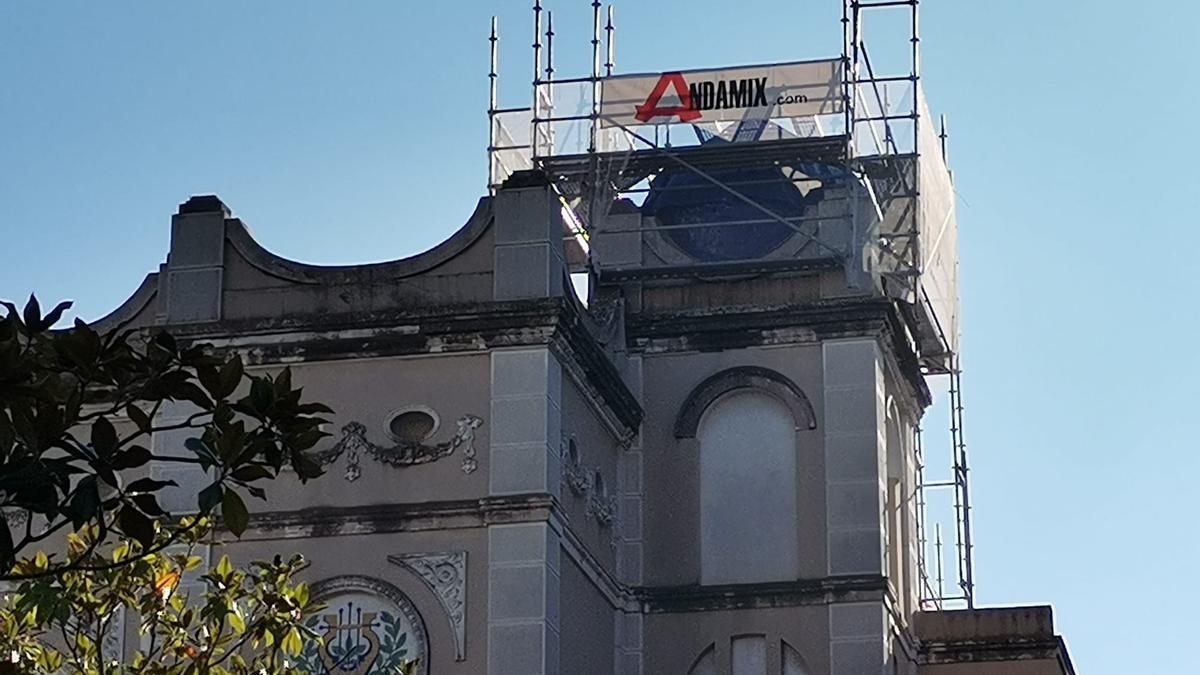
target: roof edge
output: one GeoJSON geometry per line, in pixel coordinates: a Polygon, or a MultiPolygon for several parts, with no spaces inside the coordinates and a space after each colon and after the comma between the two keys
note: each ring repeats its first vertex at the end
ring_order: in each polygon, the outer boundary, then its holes
{"type": "Polygon", "coordinates": [[[121,329],[146,308],[157,297],[159,273],[155,272],[146,275],[139,286],[123,303],[103,317],[90,322],[91,327],[98,332],[103,333],[121,329]]]}
{"type": "Polygon", "coordinates": [[[239,219],[226,220],[226,237],[237,251],[255,268],[271,276],[299,284],[316,285],[334,285],[366,282],[407,277],[429,271],[447,262],[465,250],[479,238],[492,222],[492,197],[482,197],[467,222],[446,240],[423,252],[401,259],[376,263],[329,266],[302,263],[284,258],[271,252],[258,242],[239,219]]]}

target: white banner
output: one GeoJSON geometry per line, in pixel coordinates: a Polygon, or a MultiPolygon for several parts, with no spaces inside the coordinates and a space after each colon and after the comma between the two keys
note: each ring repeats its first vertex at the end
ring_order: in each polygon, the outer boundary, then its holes
{"type": "Polygon", "coordinates": [[[620,76],[601,79],[600,124],[605,127],[676,123],[727,122],[752,119],[808,116],[839,113],[843,111],[841,59],[788,64],[620,76]]]}

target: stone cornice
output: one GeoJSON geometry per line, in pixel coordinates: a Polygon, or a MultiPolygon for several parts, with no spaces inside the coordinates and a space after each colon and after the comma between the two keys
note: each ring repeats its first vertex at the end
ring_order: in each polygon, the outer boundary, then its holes
{"type": "Polygon", "coordinates": [[[249,363],[260,365],[366,358],[481,352],[496,348],[554,344],[558,353],[572,359],[588,385],[587,391],[630,436],[639,427],[643,412],[602,347],[590,333],[580,307],[562,297],[382,312],[354,313],[218,323],[174,328],[177,337],[243,353],[249,363]]]}
{"type": "Polygon", "coordinates": [[[548,522],[560,533],[565,550],[612,606],[633,612],[672,613],[728,609],[805,606],[845,602],[883,601],[887,592],[886,580],[878,576],[854,576],[799,580],[794,582],[717,586],[632,586],[622,583],[585,546],[567,522],[560,507],[552,496],[544,494],[525,494],[472,500],[352,507],[315,507],[294,511],[253,514],[243,541],[329,537],[404,532],[439,531],[484,528],[490,525],[530,522],[548,522]]]}
{"type": "Polygon", "coordinates": [[[946,643],[936,642],[921,642],[919,648],[919,663],[926,665],[1024,661],[1043,660],[1057,662],[1063,675],[1074,675],[1075,671],[1064,642],[1060,636],[1035,640],[984,640],[946,643]]]}
{"type": "Polygon", "coordinates": [[[887,582],[883,577],[875,575],[831,577],[772,583],[707,586],[697,585],[637,588],[633,591],[649,613],[674,613],[708,611],[724,609],[755,609],[812,605],[822,605],[840,602],[882,602],[887,592],[887,582]]]}
{"type": "Polygon", "coordinates": [[[393,504],[341,507],[311,507],[293,511],[263,512],[251,515],[249,528],[243,537],[246,541],[298,538],[309,538],[404,532],[479,528],[494,524],[544,521],[549,519],[555,502],[550,495],[527,494],[502,497],[407,504],[393,504]]]}
{"type": "Polygon", "coordinates": [[[906,337],[904,321],[894,301],[885,298],[849,297],[791,305],[663,312],[629,313],[626,325],[627,345],[631,352],[643,354],[705,352],[761,346],[812,344],[831,339],[868,336],[880,340],[913,397],[924,407],[929,405],[932,399],[922,376],[914,347],[906,337]]]}

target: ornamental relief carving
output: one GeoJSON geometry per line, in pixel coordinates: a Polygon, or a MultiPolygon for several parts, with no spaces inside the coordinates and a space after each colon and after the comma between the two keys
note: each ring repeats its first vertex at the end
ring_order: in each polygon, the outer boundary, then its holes
{"type": "Polygon", "coordinates": [[[562,472],[561,483],[564,487],[577,497],[585,500],[585,511],[588,516],[595,519],[601,527],[612,527],[617,515],[617,499],[615,495],[609,495],[599,468],[589,469],[582,461],[575,438],[564,436],[562,444],[561,459],[562,472]]]}
{"type": "Polygon", "coordinates": [[[466,660],[465,646],[466,628],[465,620],[466,612],[467,552],[461,551],[448,553],[408,554],[387,556],[389,561],[409,570],[422,580],[438,598],[447,616],[455,638],[456,661],[466,660]]]}
{"type": "Polygon", "coordinates": [[[457,419],[455,433],[449,440],[434,444],[428,444],[422,441],[409,441],[399,440],[393,445],[380,445],[368,440],[366,424],[353,420],[342,427],[341,436],[331,447],[314,453],[312,457],[323,466],[332,464],[344,455],[346,459],[346,466],[343,476],[349,482],[356,481],[362,475],[361,458],[367,456],[381,463],[397,467],[404,467],[434,462],[460,451],[462,458],[462,471],[466,474],[473,473],[478,467],[474,444],[476,431],[483,423],[482,417],[466,414],[457,419]]]}
{"type": "Polygon", "coordinates": [[[592,489],[591,474],[580,460],[575,439],[564,436],[562,445],[563,449],[561,462],[562,472],[562,484],[570,490],[575,496],[585,498],[592,489]]]}

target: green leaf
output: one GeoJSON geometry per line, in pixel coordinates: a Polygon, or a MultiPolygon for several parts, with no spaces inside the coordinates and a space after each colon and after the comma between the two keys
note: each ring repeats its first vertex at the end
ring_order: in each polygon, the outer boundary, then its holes
{"type": "Polygon", "coordinates": [[[138,428],[142,433],[149,433],[151,430],[151,421],[148,415],[139,406],[132,404],[128,404],[125,409],[126,415],[138,428]]]}
{"type": "Polygon", "coordinates": [[[37,328],[41,321],[41,308],[35,296],[31,294],[29,299],[24,308],[23,315],[24,322],[27,328],[32,332],[37,332],[37,328]]]}
{"type": "Polygon", "coordinates": [[[130,483],[126,492],[135,493],[152,493],[169,486],[177,486],[176,482],[172,480],[161,481],[150,478],[140,478],[130,483]]]}
{"type": "Polygon", "coordinates": [[[156,497],[151,494],[137,494],[131,498],[140,510],[151,517],[160,517],[168,515],[158,503],[156,497]]]}
{"type": "Polygon", "coordinates": [[[130,504],[126,504],[118,514],[118,526],[125,535],[133,539],[146,548],[152,545],[155,533],[153,521],[130,504]]]}
{"type": "Polygon", "coordinates": [[[80,481],[69,504],[70,518],[75,529],[79,529],[95,516],[100,503],[97,480],[96,476],[87,476],[80,481]]]}
{"type": "Polygon", "coordinates": [[[274,381],[274,393],[277,398],[281,398],[288,393],[292,391],[292,373],[290,366],[286,366],[276,377],[274,381]]]}
{"type": "Polygon", "coordinates": [[[233,478],[240,481],[249,482],[261,479],[272,477],[272,473],[265,467],[260,465],[248,465],[236,469],[232,474],[233,478]]]}
{"type": "Polygon", "coordinates": [[[224,487],[219,481],[213,483],[201,491],[198,496],[198,506],[201,514],[206,514],[212,511],[217,505],[222,503],[224,487]]]}
{"type": "Polygon", "coordinates": [[[246,627],[244,619],[235,611],[230,611],[227,616],[228,622],[235,632],[235,635],[239,636],[245,633],[246,627]]]}
{"type": "Polygon", "coordinates": [[[252,406],[258,412],[263,413],[270,409],[275,397],[273,388],[270,382],[264,378],[255,378],[252,383],[249,399],[252,406]]]}
{"type": "Polygon", "coordinates": [[[299,654],[302,649],[302,642],[300,634],[296,627],[291,627],[288,631],[281,643],[281,649],[289,656],[294,656],[299,654]]]}
{"type": "Polygon", "coordinates": [[[184,444],[187,449],[197,455],[202,461],[202,466],[206,468],[220,463],[217,457],[209,447],[202,439],[193,437],[185,440],[184,444]]]}
{"type": "Polygon", "coordinates": [[[295,409],[297,414],[301,415],[324,414],[332,414],[335,412],[328,406],[321,403],[314,402],[312,403],[300,404],[295,409]]]}
{"type": "Polygon", "coordinates": [[[121,470],[140,467],[148,463],[152,458],[151,452],[145,447],[135,445],[124,451],[118,453],[113,459],[111,464],[114,469],[121,470]]]}
{"type": "Polygon", "coordinates": [[[6,411],[0,408],[0,454],[7,455],[9,450],[15,442],[15,434],[10,420],[6,411]]]}
{"type": "Polygon", "coordinates": [[[237,388],[243,378],[244,372],[243,364],[239,355],[233,353],[220,369],[221,395],[217,398],[226,398],[232,394],[237,388]]]}
{"type": "Polygon", "coordinates": [[[196,374],[201,384],[204,388],[215,400],[223,397],[222,392],[223,388],[219,371],[215,366],[207,365],[196,367],[196,374]]]}
{"type": "Polygon", "coordinates": [[[327,437],[329,434],[315,427],[303,431],[293,435],[288,438],[289,445],[296,450],[307,450],[313,447],[323,438],[327,437]]]}
{"type": "Polygon", "coordinates": [[[231,533],[239,537],[243,534],[248,524],[249,515],[246,507],[241,497],[233,489],[226,489],[222,501],[222,518],[231,533]]]}
{"type": "Polygon", "coordinates": [[[64,312],[74,304],[70,301],[64,301],[59,303],[44,317],[38,327],[39,331],[50,328],[60,320],[64,312]]]}
{"type": "Polygon", "coordinates": [[[309,479],[318,477],[322,475],[324,471],[320,464],[306,454],[302,453],[297,453],[292,455],[292,466],[303,483],[309,479]]]}
{"type": "Polygon", "coordinates": [[[114,426],[104,417],[98,417],[92,426],[91,433],[91,445],[99,457],[106,458],[111,454],[117,443],[117,436],[114,426]]]}
{"type": "Polygon", "coordinates": [[[173,399],[179,399],[186,400],[207,411],[212,409],[214,404],[201,388],[192,382],[188,381],[184,381],[173,384],[170,389],[170,394],[173,399]]]}
{"type": "MultiPolygon", "coordinates": [[[[6,574],[11,570],[15,562],[15,557],[14,544],[7,522],[0,525],[0,571],[6,574]]],[[[32,517],[32,514],[26,514],[26,517],[32,517]]]]}
{"type": "Polygon", "coordinates": [[[177,344],[173,336],[172,336],[166,331],[160,331],[153,336],[153,343],[171,353],[174,354],[178,352],[177,344]]]}

